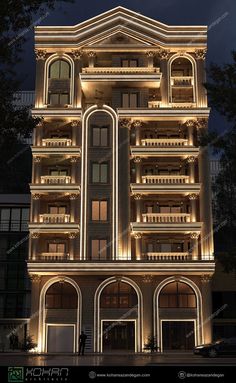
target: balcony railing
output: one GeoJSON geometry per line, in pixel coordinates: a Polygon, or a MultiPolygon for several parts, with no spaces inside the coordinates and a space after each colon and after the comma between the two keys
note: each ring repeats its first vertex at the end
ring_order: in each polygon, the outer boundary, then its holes
{"type": "Polygon", "coordinates": [[[191,257],[189,253],[181,252],[148,252],[143,254],[143,258],[145,259],[145,258],[150,261],[185,261],[191,259],[191,257]]]}
{"type": "Polygon", "coordinates": [[[145,175],[147,176],[142,176],[142,183],[157,184],[180,184],[189,183],[189,176],[181,175],[145,175]]]}
{"type": "Polygon", "coordinates": [[[183,139],[177,138],[179,139],[164,138],[166,139],[142,139],[141,142],[142,146],[184,146],[188,145],[188,141],[187,139],[183,139]]]}
{"type": "Polygon", "coordinates": [[[46,176],[41,176],[41,183],[46,184],[67,184],[71,183],[71,177],[69,176],[56,176],[48,175],[46,176]]]}
{"type": "Polygon", "coordinates": [[[82,73],[89,74],[147,74],[160,73],[160,68],[150,67],[87,67],[82,69],[82,73]]]}
{"type": "Polygon", "coordinates": [[[38,255],[37,256],[37,260],[48,261],[64,261],[69,260],[69,254],[67,253],[60,253],[44,252],[38,255]]]}
{"type": "Polygon", "coordinates": [[[173,76],[175,77],[171,77],[171,86],[182,87],[192,87],[194,83],[194,80],[192,76],[173,76]]]}
{"type": "Polygon", "coordinates": [[[42,139],[42,145],[48,147],[64,147],[71,146],[72,144],[72,140],[67,138],[49,138],[47,139],[42,139]]]}
{"type": "Polygon", "coordinates": [[[56,224],[65,223],[69,223],[70,221],[70,215],[68,214],[40,214],[40,223],[56,224]]]}
{"type": "Polygon", "coordinates": [[[184,213],[144,213],[146,214],[142,214],[142,220],[143,222],[154,223],[179,223],[190,222],[190,214],[184,213]]]}

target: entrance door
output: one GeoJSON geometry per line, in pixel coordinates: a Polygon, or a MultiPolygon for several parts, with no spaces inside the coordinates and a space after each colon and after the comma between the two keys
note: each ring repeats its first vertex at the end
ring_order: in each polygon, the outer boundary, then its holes
{"type": "Polygon", "coordinates": [[[195,342],[194,341],[194,321],[162,321],[162,328],[163,350],[193,350],[195,342]]]}
{"type": "Polygon", "coordinates": [[[47,341],[47,352],[74,352],[74,326],[65,326],[57,325],[55,326],[48,326],[47,341]]]}
{"type": "Polygon", "coordinates": [[[131,351],[135,352],[135,325],[134,321],[103,321],[103,351],[106,352],[111,351],[109,352],[121,350],[131,351]]]}

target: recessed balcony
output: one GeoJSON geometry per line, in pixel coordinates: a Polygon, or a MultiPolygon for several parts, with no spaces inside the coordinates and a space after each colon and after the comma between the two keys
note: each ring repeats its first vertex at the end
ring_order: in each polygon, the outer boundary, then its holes
{"type": "Polygon", "coordinates": [[[146,214],[142,214],[142,222],[155,223],[181,223],[190,222],[191,215],[186,213],[144,213],[146,214]]]}
{"type": "Polygon", "coordinates": [[[191,254],[190,254],[187,252],[146,252],[148,253],[143,253],[143,259],[147,259],[149,261],[163,262],[164,261],[174,262],[177,261],[185,261],[190,260],[192,259],[191,254]]]}
{"type": "Polygon", "coordinates": [[[185,175],[145,175],[147,176],[142,176],[142,183],[151,184],[184,184],[189,183],[189,181],[190,177],[185,175]]]}
{"type": "Polygon", "coordinates": [[[187,146],[188,144],[188,140],[179,138],[178,139],[164,138],[166,139],[161,138],[163,139],[143,139],[141,140],[141,144],[142,146],[155,147],[173,147],[171,146],[178,147],[187,146]]]}
{"type": "Polygon", "coordinates": [[[40,213],[39,218],[40,223],[53,224],[69,223],[70,221],[70,215],[68,214],[41,214],[40,213]]]}
{"type": "Polygon", "coordinates": [[[70,184],[71,182],[71,176],[63,176],[65,175],[60,176],[49,175],[45,176],[41,176],[41,183],[44,184],[70,184]]]}
{"type": "Polygon", "coordinates": [[[49,138],[45,139],[42,139],[42,146],[49,147],[67,147],[72,145],[72,140],[67,138],[49,138]]]}

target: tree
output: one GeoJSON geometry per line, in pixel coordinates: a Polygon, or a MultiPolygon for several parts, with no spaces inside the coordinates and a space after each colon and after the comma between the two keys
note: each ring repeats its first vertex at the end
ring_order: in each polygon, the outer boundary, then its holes
{"type": "Polygon", "coordinates": [[[208,72],[209,78],[209,82],[205,84],[210,102],[211,107],[213,108],[226,118],[230,128],[220,134],[215,130],[202,138],[202,145],[209,145],[213,150],[213,152],[219,156],[220,166],[220,171],[213,186],[214,196],[214,211],[218,226],[222,225],[221,229],[215,234],[216,244],[219,237],[222,244],[216,248],[216,256],[222,264],[226,272],[236,270],[236,178],[236,87],[236,52],[232,52],[232,56],[233,60],[231,64],[226,64],[221,67],[212,63],[208,72]]]}
{"type": "MultiPolygon", "coordinates": [[[[2,193],[6,192],[23,193],[28,192],[28,185],[31,175],[31,154],[30,147],[24,144],[21,140],[30,137],[34,128],[40,120],[37,118],[32,118],[27,107],[17,108],[14,105],[14,96],[21,86],[21,81],[16,75],[16,68],[21,59],[22,50],[28,36],[27,32],[40,22],[48,13],[54,9],[57,2],[54,0],[7,0],[2,2],[0,9],[0,82],[1,86],[0,99],[0,169],[2,181],[0,191],[2,193]],[[33,22],[36,14],[37,19],[33,22]]],[[[68,2],[73,2],[73,0],[61,0],[68,2]]]]}

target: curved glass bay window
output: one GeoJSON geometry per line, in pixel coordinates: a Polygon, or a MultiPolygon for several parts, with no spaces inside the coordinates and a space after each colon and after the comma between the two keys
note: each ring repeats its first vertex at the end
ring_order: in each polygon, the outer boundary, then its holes
{"type": "Polygon", "coordinates": [[[50,106],[64,106],[70,104],[70,87],[71,71],[71,67],[69,63],[62,59],[58,59],[60,60],[53,61],[49,68],[48,89],[48,102],[50,106]]]}
{"type": "Polygon", "coordinates": [[[180,282],[174,282],[167,284],[161,291],[159,299],[159,307],[162,308],[196,308],[196,297],[194,292],[190,286],[184,283],[180,282]]]}

